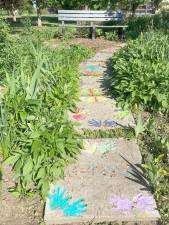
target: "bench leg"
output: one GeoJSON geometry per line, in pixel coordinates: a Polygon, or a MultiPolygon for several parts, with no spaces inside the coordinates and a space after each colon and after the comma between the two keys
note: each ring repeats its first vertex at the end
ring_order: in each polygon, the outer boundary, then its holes
{"type": "Polygon", "coordinates": [[[62,38],[64,38],[65,32],[64,20],[63,22],[62,20],[62,25],[61,30],[62,38]]]}
{"type": "Polygon", "coordinates": [[[95,40],[96,38],[96,28],[97,27],[93,26],[92,33],[92,40],[95,40]]]}
{"type": "Polygon", "coordinates": [[[91,34],[92,40],[95,40],[96,38],[96,28],[93,22],[91,22],[91,27],[92,25],[91,30],[91,34]]]}
{"type": "Polygon", "coordinates": [[[120,41],[124,41],[125,39],[125,28],[121,27],[118,29],[118,36],[120,41]]]}

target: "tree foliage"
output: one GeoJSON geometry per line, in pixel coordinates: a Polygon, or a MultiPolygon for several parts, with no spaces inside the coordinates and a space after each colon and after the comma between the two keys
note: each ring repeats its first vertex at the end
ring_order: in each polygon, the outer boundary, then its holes
{"type": "Polygon", "coordinates": [[[151,0],[152,5],[153,5],[155,10],[158,10],[160,6],[160,5],[163,0],[151,0]]]}
{"type": "Polygon", "coordinates": [[[144,4],[148,2],[148,0],[119,0],[118,3],[122,8],[127,10],[131,10],[133,16],[135,13],[135,12],[139,5],[140,5],[144,4]]]}

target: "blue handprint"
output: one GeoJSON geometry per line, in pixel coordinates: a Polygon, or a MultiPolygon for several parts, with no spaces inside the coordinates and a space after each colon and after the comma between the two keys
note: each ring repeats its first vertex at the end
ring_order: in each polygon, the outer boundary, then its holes
{"type": "Polygon", "coordinates": [[[58,208],[60,209],[64,209],[64,208],[69,206],[69,202],[68,201],[70,198],[70,196],[66,196],[65,198],[65,195],[66,189],[62,189],[59,187],[53,189],[53,193],[48,196],[50,202],[49,205],[50,209],[54,210],[54,209],[58,208]]]}
{"type": "Polygon", "coordinates": [[[84,199],[79,199],[77,200],[68,206],[68,207],[64,209],[63,213],[65,216],[69,216],[71,217],[75,216],[79,216],[86,211],[87,206],[84,202],[84,199]]]}
{"type": "Polygon", "coordinates": [[[99,127],[101,127],[102,123],[101,120],[97,120],[93,119],[91,120],[89,120],[88,123],[90,126],[99,127]]]}
{"type": "Polygon", "coordinates": [[[104,126],[110,127],[114,127],[118,125],[117,124],[115,121],[111,120],[105,120],[104,122],[104,126]]]}

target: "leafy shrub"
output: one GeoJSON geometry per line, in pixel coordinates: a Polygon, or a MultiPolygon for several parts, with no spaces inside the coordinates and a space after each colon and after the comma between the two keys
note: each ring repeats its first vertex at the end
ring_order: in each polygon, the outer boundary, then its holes
{"type": "Polygon", "coordinates": [[[6,76],[3,80],[4,94],[1,103],[1,115],[0,119],[1,135],[1,148],[6,164],[11,164],[15,173],[15,179],[16,187],[13,189],[18,193],[27,194],[31,192],[40,192],[43,197],[47,195],[50,183],[59,178],[63,177],[64,172],[64,168],[79,152],[82,145],[79,136],[73,128],[73,123],[68,120],[67,111],[75,105],[75,101],[78,97],[79,91],[79,77],[78,68],[80,61],[89,56],[90,52],[84,48],[77,46],[73,46],[55,50],[44,48],[41,43],[24,42],[19,45],[22,55],[20,63],[17,67],[13,66],[13,72],[6,72],[6,76]]]}
{"type": "Polygon", "coordinates": [[[131,17],[128,22],[128,30],[126,34],[127,38],[132,39],[134,39],[138,37],[142,32],[146,32],[150,30],[161,31],[165,33],[168,32],[169,28],[168,19],[169,21],[169,12],[163,11],[161,14],[150,16],[135,17],[131,17]]]}
{"type": "Polygon", "coordinates": [[[162,116],[155,117],[151,115],[148,120],[145,122],[144,131],[140,137],[139,141],[142,152],[144,162],[143,167],[146,176],[149,181],[150,186],[153,193],[156,199],[159,212],[161,216],[161,224],[165,225],[169,224],[169,181],[169,141],[168,124],[166,119],[162,116]]]}
{"type": "Polygon", "coordinates": [[[112,61],[113,65],[112,88],[113,94],[116,95],[121,106],[125,107],[124,106],[132,108],[142,108],[148,110],[158,112],[156,111],[167,112],[169,107],[169,94],[168,90],[169,78],[169,41],[168,36],[163,35],[159,33],[155,33],[151,32],[140,36],[137,40],[128,42],[128,45],[115,54],[112,61]]]}

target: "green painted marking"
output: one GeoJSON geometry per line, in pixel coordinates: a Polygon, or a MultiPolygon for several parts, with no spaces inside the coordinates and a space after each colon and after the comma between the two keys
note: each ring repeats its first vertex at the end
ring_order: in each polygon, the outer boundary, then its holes
{"type": "Polygon", "coordinates": [[[119,119],[124,118],[130,115],[130,112],[128,111],[122,111],[120,112],[116,112],[115,117],[116,118],[121,118],[119,119]]]}
{"type": "Polygon", "coordinates": [[[107,141],[105,142],[101,142],[95,143],[87,142],[85,148],[86,146],[86,151],[90,152],[91,153],[97,152],[102,153],[102,154],[107,152],[114,151],[116,150],[116,146],[115,143],[114,143],[107,141]]]}

